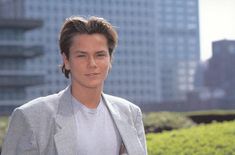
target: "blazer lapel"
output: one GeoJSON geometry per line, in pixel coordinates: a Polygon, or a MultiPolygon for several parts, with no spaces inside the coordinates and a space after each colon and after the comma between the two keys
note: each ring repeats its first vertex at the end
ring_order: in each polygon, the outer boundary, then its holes
{"type": "Polygon", "coordinates": [[[115,109],[115,103],[113,103],[109,102],[107,98],[106,99],[104,94],[102,94],[103,99],[107,106],[116,125],[118,129],[124,144],[126,149],[127,149],[128,155],[145,155],[144,150],[139,139],[138,138],[137,132],[133,125],[128,122],[129,121],[127,120],[131,118],[127,118],[125,114],[122,115],[121,113],[122,112],[115,109]]]}
{"type": "Polygon", "coordinates": [[[55,143],[57,150],[58,155],[74,155],[76,154],[77,142],[76,130],[77,130],[76,126],[76,122],[72,106],[71,100],[71,96],[70,87],[67,87],[64,92],[61,93],[61,97],[58,109],[58,112],[55,119],[56,125],[57,125],[56,129],[56,133],[54,137],[55,143]]]}

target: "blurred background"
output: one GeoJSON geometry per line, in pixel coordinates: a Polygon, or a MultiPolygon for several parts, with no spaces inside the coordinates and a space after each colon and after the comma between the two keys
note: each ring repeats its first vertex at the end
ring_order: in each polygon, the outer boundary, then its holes
{"type": "MultiPolygon", "coordinates": [[[[8,118],[13,109],[34,98],[54,93],[66,87],[69,83],[61,72],[59,66],[62,62],[58,45],[58,37],[62,23],[68,16],[77,15],[88,17],[93,15],[104,17],[116,27],[119,35],[119,43],[115,53],[112,70],[105,84],[104,92],[125,98],[140,106],[144,114],[144,119],[147,133],[152,132],[157,133],[162,131],[194,126],[201,123],[221,122],[235,119],[235,70],[232,66],[235,66],[235,0],[229,0],[48,0],[0,0],[0,115],[4,116],[0,118],[0,129],[5,130],[8,118]],[[184,125],[176,126],[182,123],[186,119],[184,125]],[[160,123],[156,122],[161,116],[160,123]]],[[[4,135],[2,131],[0,138],[4,135]]]]}

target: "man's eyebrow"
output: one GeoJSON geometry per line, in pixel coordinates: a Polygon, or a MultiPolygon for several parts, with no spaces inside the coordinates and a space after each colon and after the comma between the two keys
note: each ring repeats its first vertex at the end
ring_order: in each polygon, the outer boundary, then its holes
{"type": "Polygon", "coordinates": [[[86,54],[88,52],[77,50],[73,53],[78,54],[86,54]]]}
{"type": "MultiPolygon", "coordinates": [[[[74,50],[74,54],[87,54],[89,52],[79,50],[76,50],[75,52],[74,50]]],[[[104,50],[99,50],[101,51],[97,51],[94,53],[108,53],[108,51],[104,50]]]]}
{"type": "Polygon", "coordinates": [[[109,51],[104,50],[100,50],[102,51],[98,51],[95,53],[105,53],[109,51]]]}

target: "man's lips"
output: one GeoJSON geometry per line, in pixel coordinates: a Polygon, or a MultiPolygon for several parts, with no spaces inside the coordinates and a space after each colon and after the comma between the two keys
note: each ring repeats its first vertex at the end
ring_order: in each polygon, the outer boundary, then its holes
{"type": "Polygon", "coordinates": [[[84,75],[90,77],[99,75],[101,73],[89,73],[84,75]]]}

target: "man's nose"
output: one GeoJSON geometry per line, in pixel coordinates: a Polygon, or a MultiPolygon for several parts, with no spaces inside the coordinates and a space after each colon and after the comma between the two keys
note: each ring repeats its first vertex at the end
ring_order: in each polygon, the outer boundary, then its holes
{"type": "Polygon", "coordinates": [[[89,57],[88,62],[88,66],[91,67],[96,67],[97,65],[94,57],[89,57]]]}

